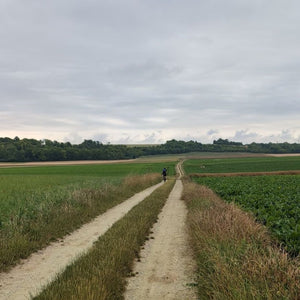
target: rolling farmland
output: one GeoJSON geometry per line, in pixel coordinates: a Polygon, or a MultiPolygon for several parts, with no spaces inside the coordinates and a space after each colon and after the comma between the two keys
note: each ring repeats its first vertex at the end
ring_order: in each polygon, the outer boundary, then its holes
{"type": "MultiPolygon", "coordinates": [[[[212,189],[223,199],[229,202],[234,202],[244,209],[252,212],[259,221],[267,226],[274,237],[278,239],[279,243],[282,243],[291,254],[295,255],[299,254],[300,248],[300,175],[265,175],[263,176],[237,176],[205,177],[193,178],[197,183],[205,185],[212,189]]],[[[275,171],[300,170],[300,157],[285,157],[277,158],[269,157],[267,158],[220,159],[212,160],[190,160],[186,161],[184,166],[187,173],[205,172],[206,173],[224,173],[228,172],[234,174],[234,172],[262,172],[275,171]]]]}
{"type": "Polygon", "coordinates": [[[185,161],[184,166],[185,170],[188,174],[195,173],[223,173],[246,172],[264,172],[281,171],[285,171],[300,170],[300,156],[293,157],[260,157],[238,158],[205,159],[201,159],[189,160],[185,161]]]}
{"type": "Polygon", "coordinates": [[[95,216],[103,212],[146,187],[160,180],[161,169],[165,166],[169,168],[169,175],[174,174],[174,162],[164,163],[146,163],[72,166],[56,166],[0,168],[0,240],[1,244],[0,251],[0,270],[4,270],[14,264],[21,258],[25,258],[32,252],[44,246],[50,242],[72,231],[95,216]],[[151,173],[157,174],[149,178],[142,175],[151,173]]]}
{"type": "MultiPolygon", "coordinates": [[[[118,207],[120,203],[128,205],[132,195],[160,181],[162,167],[168,167],[170,179],[151,195],[127,212],[92,244],[90,250],[72,264],[41,293],[38,299],[60,299],[62,294],[68,298],[75,292],[77,299],[121,299],[126,289],[126,276],[142,277],[143,273],[151,285],[153,274],[132,268],[134,262],[146,259],[141,249],[151,249],[155,242],[165,248],[166,239],[160,239],[155,228],[161,224],[158,213],[164,204],[174,182],[176,160],[160,157],[149,161],[98,165],[71,165],[0,168],[0,215],[1,269],[5,271],[39,249],[45,248],[32,255],[47,262],[51,249],[64,261],[67,257],[59,247],[71,248],[68,237],[72,240],[79,227],[89,225],[94,217],[110,215],[114,209],[123,213],[124,209],[118,207]]],[[[182,196],[188,209],[187,225],[191,241],[185,245],[193,250],[197,269],[190,279],[178,281],[177,286],[197,288],[200,299],[247,299],[253,297],[272,300],[275,294],[283,299],[296,299],[299,291],[299,264],[297,256],[299,252],[299,175],[268,175],[272,172],[298,170],[299,158],[250,157],[193,159],[184,161],[184,169],[195,181],[183,180],[184,190],[182,196]],[[279,243],[283,243],[293,258],[277,247],[279,243]],[[263,176],[256,176],[255,172],[268,172],[263,176]],[[196,176],[197,170],[206,177],[196,176]],[[222,201],[208,186],[221,196],[222,201]],[[253,214],[260,223],[254,221],[253,214]],[[272,239],[266,228],[272,233],[272,239]]],[[[16,266],[7,278],[3,272],[0,282],[5,293],[11,294],[10,286],[15,286],[15,290],[23,291],[18,283],[32,264],[23,263],[16,266]]],[[[165,284],[180,272],[170,275],[168,265],[174,260],[172,255],[156,268],[156,279],[162,294],[169,293],[165,284]]],[[[171,192],[168,208],[162,216],[162,221],[173,213],[178,226],[182,211],[175,212],[175,202],[183,203],[179,198],[175,201],[171,192]]],[[[175,250],[176,234],[167,233],[175,250]]],[[[176,258],[176,264],[185,258],[183,254],[176,258]]],[[[146,285],[138,283],[137,290],[145,289],[146,285]]],[[[93,238],[86,233],[87,240],[93,238]]],[[[26,293],[33,291],[32,285],[26,293]]],[[[172,246],[166,253],[173,252],[172,246]]],[[[177,226],[168,224],[173,228],[177,226]]]]}
{"type": "Polygon", "coordinates": [[[234,202],[247,211],[251,211],[260,222],[266,225],[277,239],[284,244],[289,252],[295,255],[299,253],[300,247],[300,176],[294,175],[275,175],[277,176],[225,177],[212,177],[198,178],[197,182],[201,184],[206,185],[212,189],[224,200],[230,202],[234,202]]]}

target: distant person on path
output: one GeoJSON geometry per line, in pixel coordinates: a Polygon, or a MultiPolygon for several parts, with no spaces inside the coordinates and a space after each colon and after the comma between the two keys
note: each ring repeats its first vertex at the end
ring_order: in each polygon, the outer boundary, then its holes
{"type": "Polygon", "coordinates": [[[166,181],[167,173],[167,169],[165,168],[163,168],[162,174],[164,182],[166,181]]]}

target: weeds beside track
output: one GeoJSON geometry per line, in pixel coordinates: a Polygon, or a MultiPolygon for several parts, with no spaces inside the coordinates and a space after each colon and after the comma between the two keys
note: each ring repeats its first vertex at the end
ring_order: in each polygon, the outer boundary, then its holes
{"type": "Polygon", "coordinates": [[[219,177],[193,178],[197,183],[205,185],[214,190],[224,201],[233,202],[238,206],[244,210],[253,213],[257,221],[265,225],[273,236],[283,245],[290,255],[295,256],[299,255],[300,251],[300,201],[299,197],[300,175],[267,175],[269,176],[233,177],[219,177]]]}
{"type": "Polygon", "coordinates": [[[292,259],[283,251],[277,248],[273,243],[265,227],[259,224],[248,214],[242,211],[233,204],[226,203],[219,198],[207,187],[186,181],[183,196],[188,206],[188,221],[189,231],[198,267],[197,274],[198,281],[197,285],[200,299],[275,299],[300,299],[300,266],[299,257],[292,259]]]}

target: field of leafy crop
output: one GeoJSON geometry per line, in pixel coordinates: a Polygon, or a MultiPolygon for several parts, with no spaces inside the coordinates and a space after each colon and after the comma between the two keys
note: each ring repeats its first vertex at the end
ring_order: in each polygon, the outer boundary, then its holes
{"type": "Polygon", "coordinates": [[[229,202],[233,201],[246,210],[253,212],[257,219],[268,227],[273,235],[282,243],[286,246],[287,250],[294,255],[299,254],[300,248],[300,176],[296,175],[287,175],[281,176],[277,176],[237,177],[207,177],[194,179],[199,183],[208,186],[212,189],[223,199],[229,202]]]}
{"type": "Polygon", "coordinates": [[[237,158],[215,159],[187,160],[184,164],[184,168],[187,174],[194,173],[222,173],[229,172],[227,173],[240,172],[260,172],[281,171],[296,170],[300,170],[300,156],[296,157],[261,157],[237,158]]]}

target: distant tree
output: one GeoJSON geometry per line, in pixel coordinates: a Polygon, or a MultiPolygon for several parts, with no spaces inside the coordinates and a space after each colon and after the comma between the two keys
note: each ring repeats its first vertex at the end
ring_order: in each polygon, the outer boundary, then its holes
{"type": "Polygon", "coordinates": [[[230,141],[227,139],[223,139],[219,138],[218,140],[214,140],[213,143],[213,144],[218,145],[216,144],[221,145],[234,145],[239,146],[244,145],[240,142],[236,142],[230,141]]]}
{"type": "Polygon", "coordinates": [[[233,142],[226,139],[220,139],[213,141],[213,144],[202,144],[196,141],[178,141],[174,139],[168,141],[164,144],[149,146],[130,147],[123,145],[116,145],[108,144],[104,145],[98,141],[89,140],[85,140],[79,145],[73,145],[69,142],[63,143],[49,140],[21,139],[17,137],[13,139],[6,137],[0,139],[0,161],[43,161],[66,160],[84,160],[119,159],[136,158],[144,155],[165,154],[172,154],[198,151],[217,152],[229,152],[244,151],[258,153],[300,153],[300,144],[278,143],[252,143],[248,145],[244,145],[239,142],[233,142]]]}

